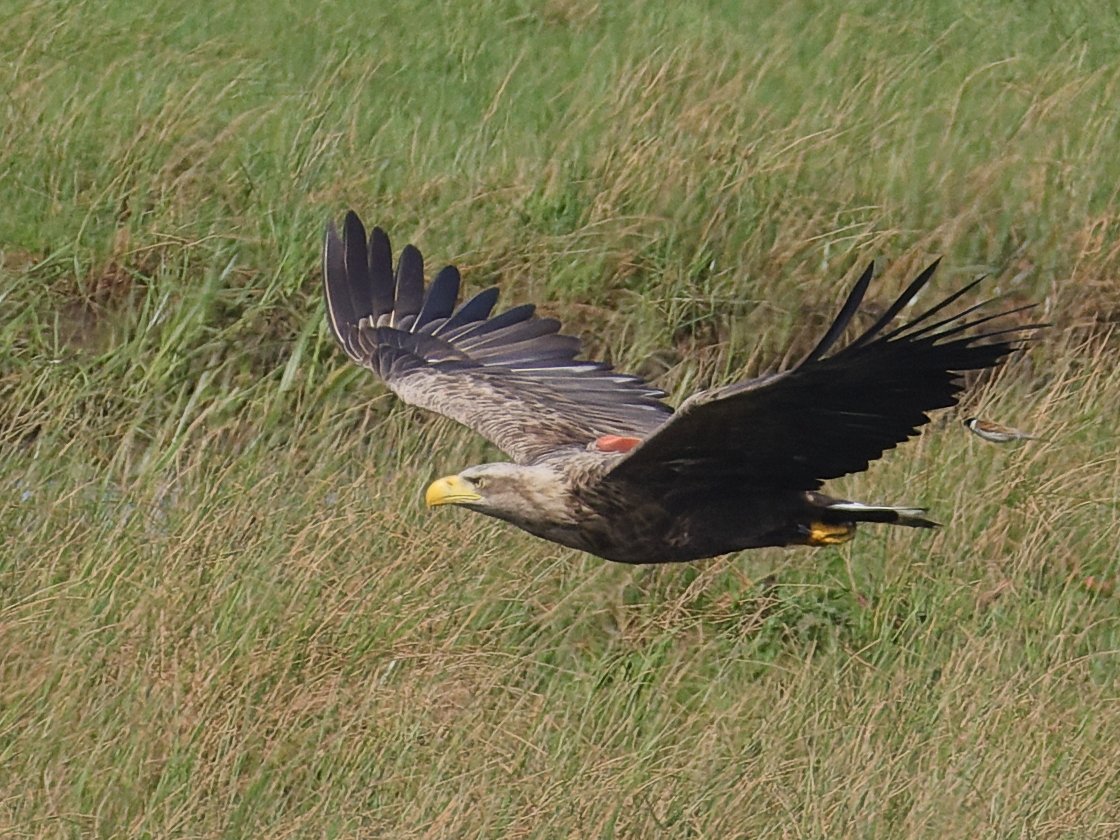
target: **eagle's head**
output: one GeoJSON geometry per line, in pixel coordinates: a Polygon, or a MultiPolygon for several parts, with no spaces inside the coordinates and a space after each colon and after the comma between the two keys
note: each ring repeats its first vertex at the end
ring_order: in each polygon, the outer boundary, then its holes
{"type": "Polygon", "coordinates": [[[430,484],[426,491],[425,500],[429,507],[451,504],[457,505],[524,526],[530,524],[565,522],[571,517],[570,493],[562,474],[549,466],[537,465],[526,466],[507,462],[499,462],[470,467],[458,474],[441,478],[430,484]]]}

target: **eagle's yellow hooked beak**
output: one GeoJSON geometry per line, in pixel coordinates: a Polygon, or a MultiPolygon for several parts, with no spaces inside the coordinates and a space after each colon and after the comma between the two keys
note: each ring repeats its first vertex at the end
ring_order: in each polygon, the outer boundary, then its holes
{"type": "Polygon", "coordinates": [[[429,485],[425,494],[425,501],[428,507],[432,507],[447,504],[460,504],[480,502],[482,498],[471,482],[457,475],[453,475],[438,479],[429,485]]]}

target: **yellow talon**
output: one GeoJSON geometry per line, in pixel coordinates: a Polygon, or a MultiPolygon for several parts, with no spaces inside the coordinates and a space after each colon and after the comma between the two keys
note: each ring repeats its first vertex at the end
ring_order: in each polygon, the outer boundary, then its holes
{"type": "Polygon", "coordinates": [[[812,522],[809,526],[808,544],[815,546],[838,545],[846,542],[854,538],[856,526],[852,523],[832,525],[819,522],[812,522]]]}

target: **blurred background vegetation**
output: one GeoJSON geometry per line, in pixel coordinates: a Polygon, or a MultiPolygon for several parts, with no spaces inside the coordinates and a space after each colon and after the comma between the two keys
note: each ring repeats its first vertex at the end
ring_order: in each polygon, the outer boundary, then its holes
{"type": "Polygon", "coordinates": [[[0,826],[6,836],[734,837],[1115,836],[1120,824],[1117,561],[1120,274],[1120,11],[1111,3],[946,2],[904,11],[889,3],[518,0],[386,5],[254,1],[243,3],[0,2],[0,477],[0,826]],[[470,290],[499,282],[507,303],[534,302],[586,339],[588,353],[649,374],[674,397],[776,366],[814,342],[858,268],[881,259],[880,302],[940,254],[939,292],[986,272],[989,287],[1055,325],[1039,343],[870,472],[831,486],[870,501],[925,504],[946,527],[934,535],[867,529],[840,550],[754,552],[690,566],[642,569],[610,565],[461,512],[425,513],[419,494],[429,478],[494,455],[467,431],[399,404],[333,347],[320,307],[318,249],[325,221],[351,207],[439,265],[456,262],[470,290]],[[970,437],[957,421],[974,412],[1039,433],[1044,441],[1002,449],[970,437]]]}

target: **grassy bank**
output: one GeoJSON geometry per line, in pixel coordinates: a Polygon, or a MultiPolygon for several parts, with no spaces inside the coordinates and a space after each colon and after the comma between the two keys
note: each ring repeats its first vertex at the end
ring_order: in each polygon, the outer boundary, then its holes
{"type": "Polygon", "coordinates": [[[1120,830],[1118,503],[1120,185],[1120,19],[1091,5],[951,4],[903,17],[878,0],[824,10],[803,4],[520,2],[485,1],[383,10],[337,3],[252,3],[183,11],[178,4],[8,3],[0,30],[0,348],[0,835],[15,837],[1112,837],[1120,830]],[[832,488],[871,501],[925,504],[946,527],[933,534],[872,529],[841,549],[752,552],[686,567],[626,568],[562,549],[461,511],[425,512],[419,498],[428,479],[495,455],[466,430],[400,405],[334,348],[321,313],[317,254],[324,221],[349,207],[423,249],[432,267],[456,261],[472,290],[498,281],[508,302],[536,301],[623,368],[650,370],[674,397],[776,364],[788,347],[808,348],[863,263],[883,258],[882,300],[934,255],[944,255],[938,290],[983,273],[1014,302],[1036,301],[1054,329],[995,380],[976,383],[964,412],[943,412],[923,437],[832,488]],[[967,434],[957,421],[974,412],[1038,432],[1043,442],[997,448],[967,434]]]}

